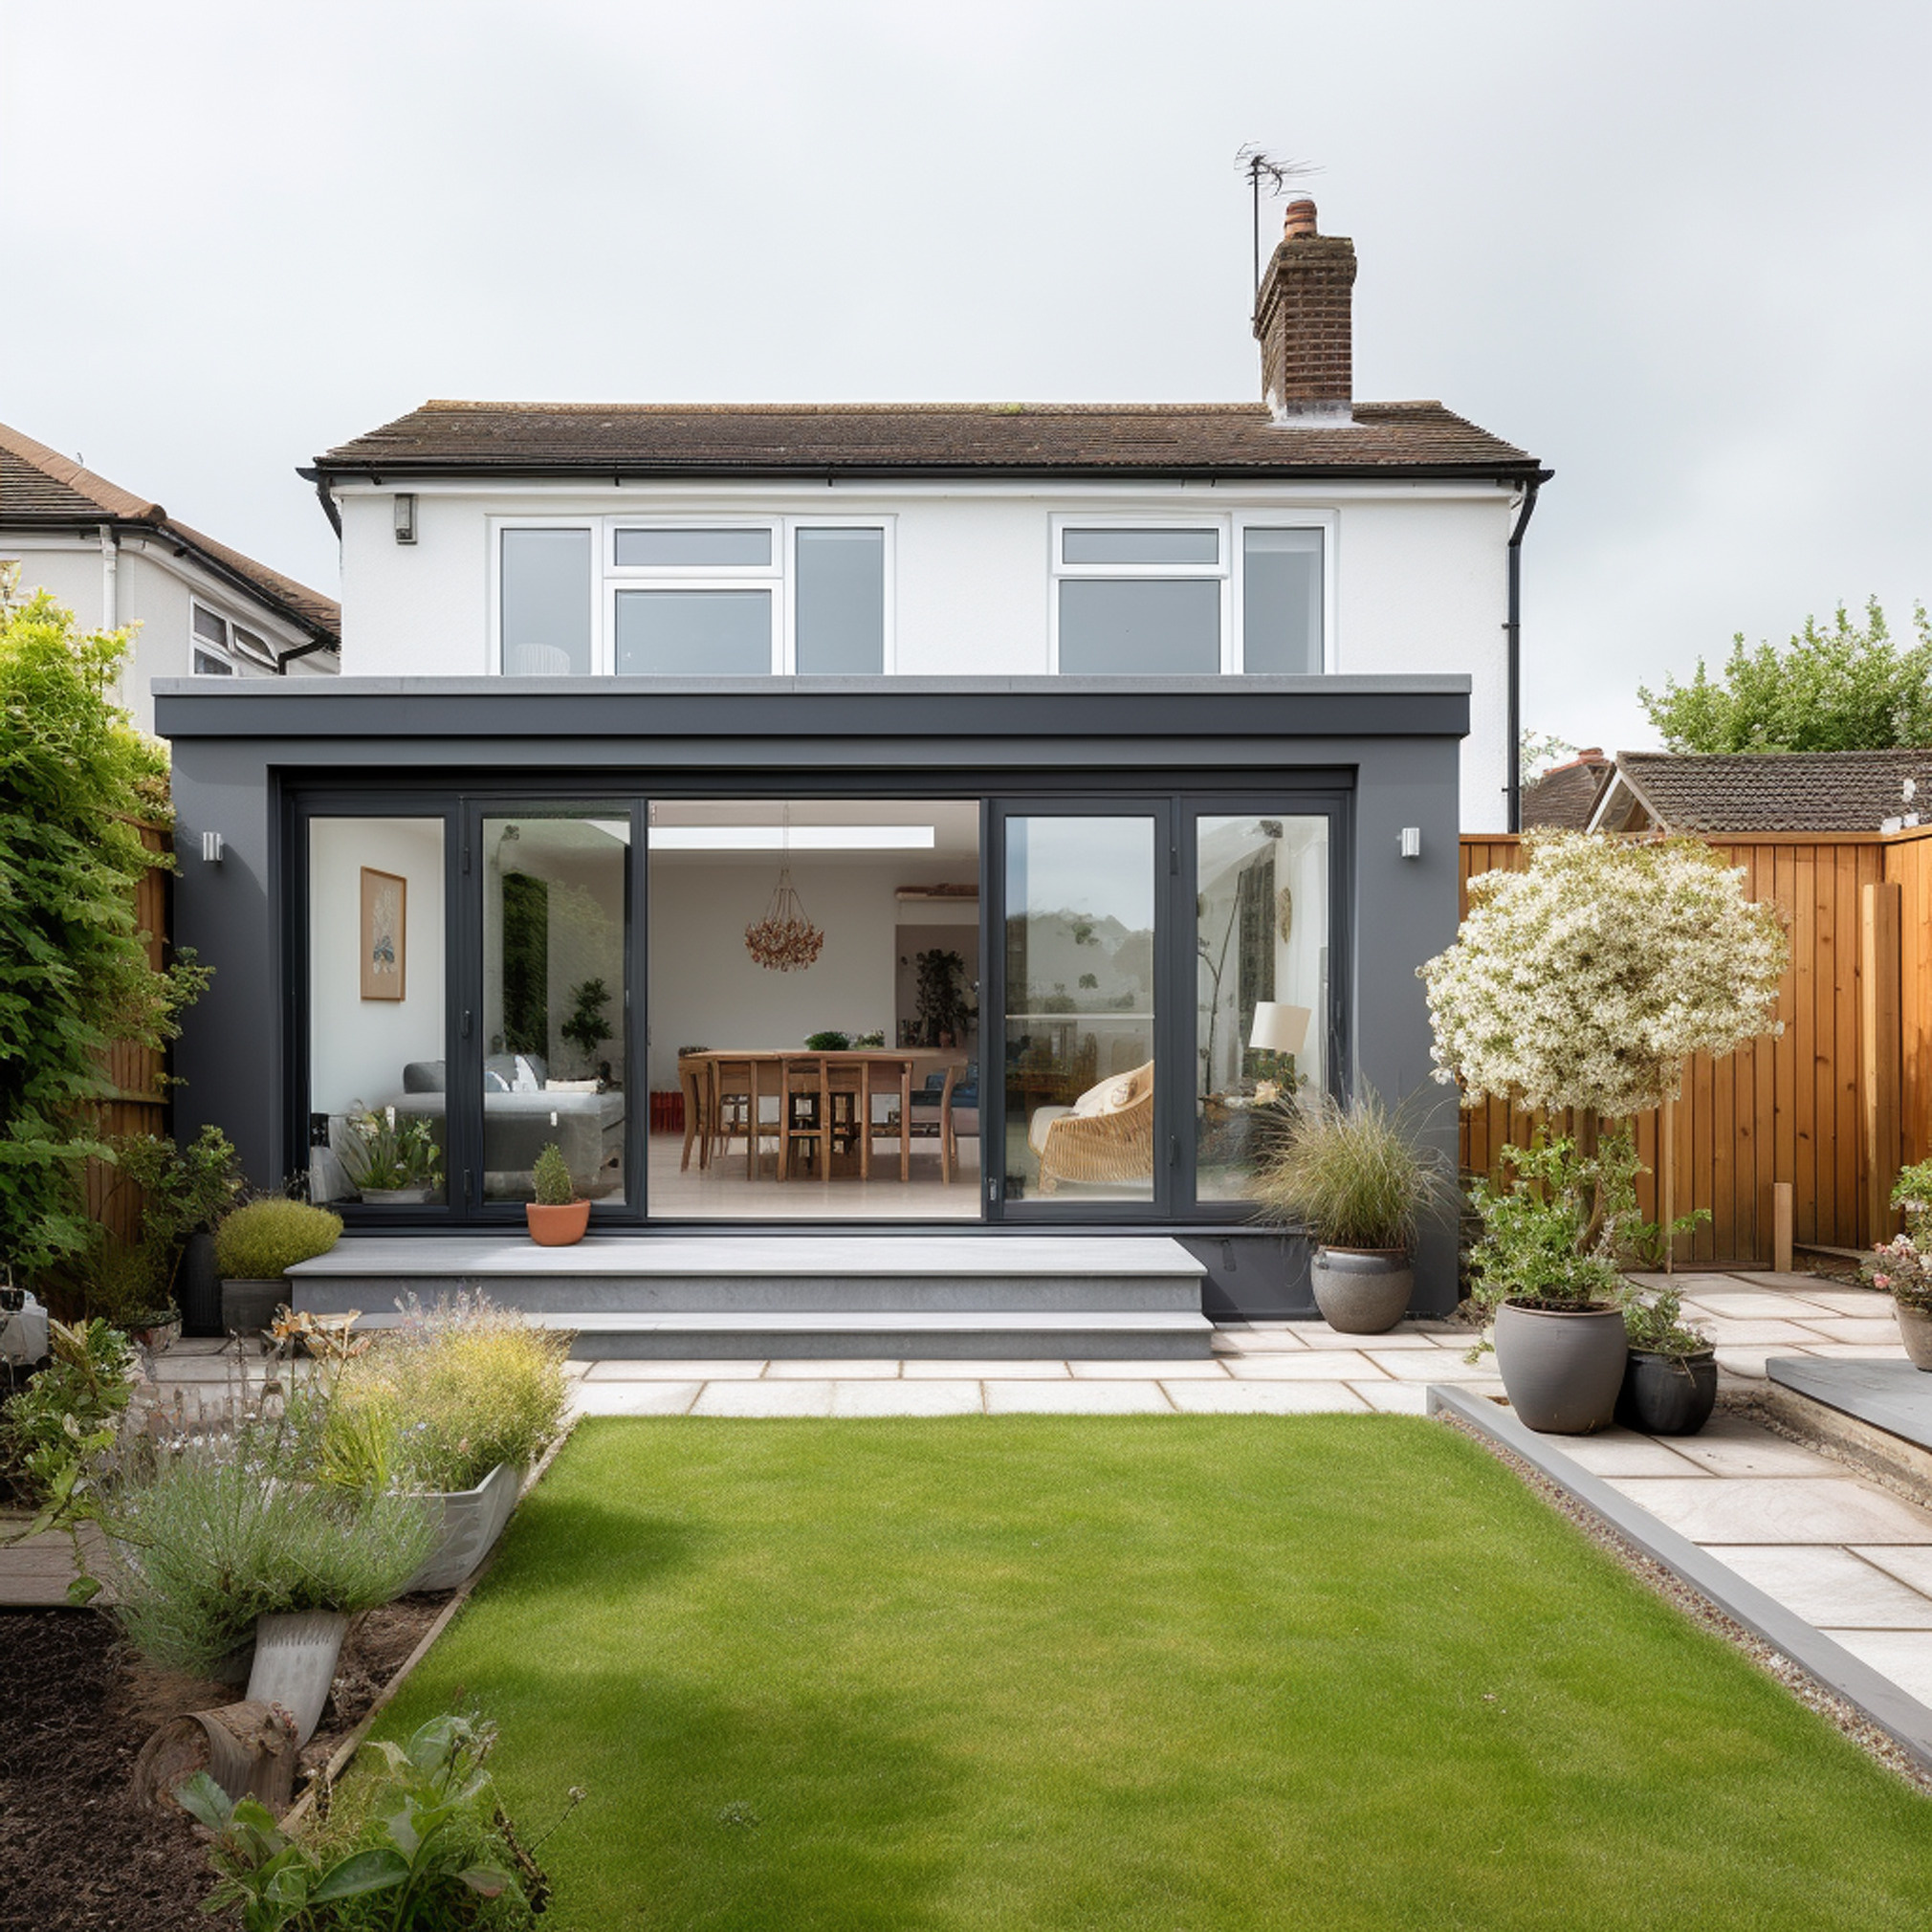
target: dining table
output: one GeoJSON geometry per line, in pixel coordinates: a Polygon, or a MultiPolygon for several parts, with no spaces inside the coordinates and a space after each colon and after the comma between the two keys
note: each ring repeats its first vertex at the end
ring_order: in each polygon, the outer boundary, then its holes
{"type": "Polygon", "coordinates": [[[821,1172],[830,1176],[833,1094],[852,1094],[860,1101],[853,1130],[859,1142],[859,1176],[871,1178],[872,1099],[896,1093],[898,1103],[899,1179],[909,1182],[911,1102],[915,1075],[951,1067],[962,1069],[969,1064],[965,1054],[947,1048],[851,1048],[828,1050],[802,1048],[704,1049],[680,1056],[680,1061],[696,1065],[707,1099],[699,1165],[708,1167],[710,1144],[722,1120],[721,1068],[749,1067],[747,1175],[757,1177],[762,1127],[760,1106],[767,1093],[779,1101],[777,1179],[791,1178],[790,1142],[800,1134],[787,1131],[795,1068],[816,1070],[819,1124],[809,1132],[822,1146],[821,1172]],[[837,1075],[845,1069],[857,1075],[857,1089],[837,1075]]]}

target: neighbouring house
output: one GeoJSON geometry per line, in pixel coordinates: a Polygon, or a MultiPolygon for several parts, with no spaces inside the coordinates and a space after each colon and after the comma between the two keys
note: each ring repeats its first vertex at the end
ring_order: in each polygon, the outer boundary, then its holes
{"type": "Polygon", "coordinates": [[[162,507],[109,481],[14,428],[0,424],[0,560],[18,560],[22,594],[44,588],[73,612],[87,630],[140,626],[122,671],[119,699],[143,730],[154,731],[153,682],[187,675],[243,678],[333,673],[340,669],[340,608],[336,602],[178,521],[162,507]]]}
{"type": "Polygon", "coordinates": [[[1599,748],[1583,750],[1569,761],[1549,767],[1535,779],[1524,781],[1519,821],[1522,830],[1583,830],[1589,826],[1599,793],[1614,763],[1599,748]]]}
{"type": "MultiPolygon", "coordinates": [[[[1262,1313],[1306,1306],[1306,1244],[1256,1227],[1249,1182],[1287,1094],[1361,1086],[1437,1101],[1428,1132],[1453,1154],[1455,1100],[1433,1085],[1418,966],[1456,933],[1459,830],[1511,823],[1520,539],[1547,469],[1435,402],[1355,403],[1350,373],[1353,248],[1296,204],[1258,293],[1262,400],[1218,405],[606,406],[434,402],[323,453],[307,470],[342,539],[343,676],[323,683],[169,681],[159,695],[185,845],[222,852],[178,882],[177,934],[218,969],[179,1046],[185,1122],[220,1121],[259,1177],[302,1172],[382,1258],[353,1306],[379,1307],[399,1236],[508,1237],[521,1232],[535,1152],[555,1141],[604,1234],[683,1238],[792,1232],[1171,1236],[1205,1271],[1209,1307],[1262,1313]],[[406,1189],[360,1185],[356,1118],[370,1109],[435,1140],[438,1169],[406,1189]],[[877,1040],[877,1057],[803,1058],[809,1035],[877,1040]]],[[[1425,1236],[1417,1305],[1454,1304],[1455,1233],[1425,1236]]]]}
{"type": "Polygon", "coordinates": [[[1932,814],[1932,748],[1821,753],[1697,754],[1618,752],[1587,822],[1588,829],[1622,833],[1652,831],[1693,834],[1877,832],[1921,823],[1921,813],[1932,814]]]}

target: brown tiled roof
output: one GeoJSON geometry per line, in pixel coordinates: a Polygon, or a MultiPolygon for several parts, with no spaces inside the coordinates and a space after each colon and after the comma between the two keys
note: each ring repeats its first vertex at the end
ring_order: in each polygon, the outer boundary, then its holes
{"type": "Polygon", "coordinates": [[[595,405],[431,401],[395,421],[324,453],[309,474],[349,471],[621,473],[911,473],[1339,474],[1406,472],[1519,477],[1539,472],[1536,459],[1432,402],[1359,404],[1349,427],[1277,426],[1262,404],[1100,405],[595,405]]]}
{"type": "Polygon", "coordinates": [[[70,527],[106,522],[117,527],[138,526],[249,589],[315,640],[335,648],[340,644],[340,604],[175,519],[159,504],[137,496],[20,431],[0,423],[0,525],[70,527]]]}
{"type": "Polygon", "coordinates": [[[1593,751],[1546,771],[1534,784],[1525,784],[1521,795],[1520,817],[1522,829],[1583,830],[1588,824],[1604,781],[1612,767],[1612,760],[1600,751],[1593,751]]]}
{"type": "MultiPolygon", "coordinates": [[[[1617,778],[1652,820],[1669,830],[1702,833],[1877,831],[1884,820],[1916,811],[1932,823],[1932,749],[1719,755],[1618,753],[1617,778]],[[1901,796],[1907,779],[1916,781],[1916,798],[1908,804],[1901,796]]],[[[1622,829],[1605,818],[1606,829],[1622,829]]]]}

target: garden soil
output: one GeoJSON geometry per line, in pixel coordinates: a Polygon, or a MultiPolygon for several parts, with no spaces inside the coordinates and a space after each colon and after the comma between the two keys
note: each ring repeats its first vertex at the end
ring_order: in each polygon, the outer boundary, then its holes
{"type": "MultiPolygon", "coordinates": [[[[143,1810],[129,1795],[135,1757],[162,1716],[206,1704],[190,1686],[187,1703],[166,1696],[167,1683],[133,1666],[105,1618],[86,1612],[0,1610],[0,1932],[187,1932],[211,1923],[198,1909],[211,1883],[202,1837],[177,1809],[143,1810]]],[[[441,1595],[409,1597],[367,1615],[351,1635],[318,1734],[303,1753],[304,1767],[320,1764],[367,1710],[414,1647],[447,1598],[441,1595]]]]}

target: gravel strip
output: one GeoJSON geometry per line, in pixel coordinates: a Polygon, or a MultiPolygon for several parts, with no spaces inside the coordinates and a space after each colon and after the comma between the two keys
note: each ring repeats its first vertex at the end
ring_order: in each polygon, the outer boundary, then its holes
{"type": "Polygon", "coordinates": [[[1851,1705],[1775,1647],[1755,1636],[1657,1561],[1632,1544],[1595,1513],[1509,1448],[1446,1412],[1438,1418],[1501,1462],[1633,1575],[1705,1629],[1724,1638],[1882,1766],[1928,1796],[1932,1796],[1932,1772],[1851,1705]]]}

